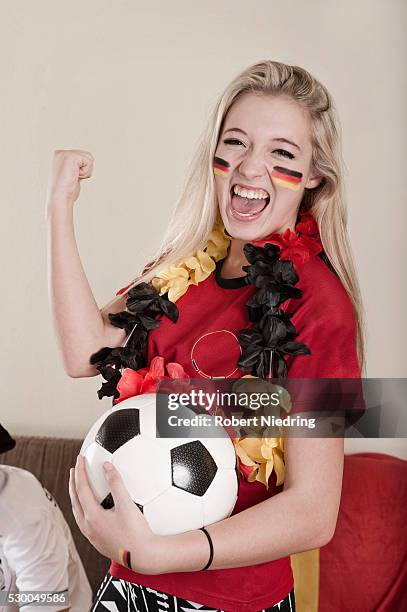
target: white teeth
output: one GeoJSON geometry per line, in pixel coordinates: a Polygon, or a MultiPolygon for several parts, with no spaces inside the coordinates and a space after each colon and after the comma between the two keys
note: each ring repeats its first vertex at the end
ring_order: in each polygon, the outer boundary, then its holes
{"type": "Polygon", "coordinates": [[[250,199],[265,199],[269,197],[269,194],[265,191],[260,189],[258,190],[247,190],[243,188],[236,184],[233,188],[233,193],[242,197],[250,199]]]}

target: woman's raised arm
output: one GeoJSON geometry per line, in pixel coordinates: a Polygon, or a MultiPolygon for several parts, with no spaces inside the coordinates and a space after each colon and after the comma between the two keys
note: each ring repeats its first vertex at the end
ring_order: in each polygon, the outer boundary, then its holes
{"type": "MultiPolygon", "coordinates": [[[[86,377],[98,375],[99,371],[89,363],[90,356],[104,346],[116,347],[124,343],[126,335],[124,330],[114,327],[108,320],[106,306],[100,309],[95,300],[81,261],[75,237],[73,217],[73,208],[80,192],[80,181],[89,178],[92,174],[94,158],[90,152],[77,150],[57,150],[54,154],[48,185],[46,203],[47,239],[47,254],[49,297],[55,331],[65,370],[70,377],[86,377]]],[[[108,312],[117,312],[125,308],[125,297],[110,308],[108,312]]]]}

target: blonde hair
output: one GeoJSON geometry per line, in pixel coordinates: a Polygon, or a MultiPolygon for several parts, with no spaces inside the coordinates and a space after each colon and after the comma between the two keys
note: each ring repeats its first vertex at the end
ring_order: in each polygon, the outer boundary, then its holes
{"type": "MultiPolygon", "coordinates": [[[[347,215],[344,201],[340,126],[333,100],[326,88],[305,69],[270,60],[264,60],[249,67],[238,75],[226,88],[213,110],[188,169],[187,178],[181,195],[174,210],[160,247],[151,260],[131,283],[130,288],[142,282],[150,282],[153,277],[166,268],[181,261],[203,246],[219,215],[212,168],[213,158],[226,114],[237,99],[247,92],[262,95],[285,95],[295,100],[308,110],[311,120],[313,154],[312,161],[314,171],[324,178],[316,189],[305,190],[299,211],[311,212],[319,227],[322,243],[327,257],[349,296],[354,308],[357,326],[356,344],[360,367],[363,372],[365,362],[364,351],[363,311],[360,292],[346,229],[347,225],[347,215]]],[[[105,310],[124,296],[118,295],[108,304],[105,310]]]]}

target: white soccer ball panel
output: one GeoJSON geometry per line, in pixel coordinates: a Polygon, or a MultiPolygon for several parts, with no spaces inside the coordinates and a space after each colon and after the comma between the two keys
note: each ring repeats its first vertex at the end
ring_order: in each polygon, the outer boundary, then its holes
{"type": "Polygon", "coordinates": [[[97,442],[93,441],[86,449],[84,453],[86,469],[90,484],[99,502],[103,501],[103,500],[110,491],[110,487],[108,484],[104,475],[103,463],[107,461],[112,461],[112,455],[106,450],[101,447],[97,442]]]}
{"type": "Polygon", "coordinates": [[[119,409],[120,407],[141,408],[146,405],[150,405],[152,402],[155,406],[156,397],[156,393],[150,393],[148,394],[141,394],[133,396],[121,401],[112,408],[115,409],[119,409]]]}
{"type": "Polygon", "coordinates": [[[136,502],[143,505],[155,498],[171,486],[171,464],[170,451],[161,447],[150,439],[145,439],[141,436],[137,436],[120,447],[112,456],[112,462],[121,474],[131,497],[136,502]]]}
{"type": "Polygon", "coordinates": [[[233,443],[229,437],[223,438],[202,438],[201,441],[210,453],[212,456],[218,468],[234,469],[236,465],[236,452],[233,443]]]}
{"type": "Polygon", "coordinates": [[[193,439],[189,438],[165,438],[161,437],[156,439],[157,444],[161,447],[170,451],[171,450],[179,446],[187,443],[193,441],[193,439]]]}
{"type": "Polygon", "coordinates": [[[124,408],[137,408],[142,410],[146,407],[148,407],[152,405],[155,406],[156,400],[156,394],[152,393],[148,394],[144,394],[133,396],[121,401],[113,406],[112,410],[118,410],[124,408]]]}
{"type": "Polygon", "coordinates": [[[155,440],[157,436],[156,417],[156,405],[155,401],[150,401],[148,405],[143,406],[140,410],[140,429],[143,437],[155,440]]]}
{"type": "Polygon", "coordinates": [[[216,426],[213,416],[205,412],[201,413],[197,412],[186,406],[182,406],[172,413],[172,414],[180,420],[178,424],[170,428],[176,431],[180,436],[187,437],[191,440],[194,439],[203,439],[212,435],[215,437],[219,434],[219,426],[216,426]],[[189,421],[194,424],[185,424],[189,421]],[[201,423],[205,421],[205,425],[201,423]]]}
{"type": "Polygon", "coordinates": [[[222,469],[217,472],[216,476],[203,498],[204,503],[203,507],[204,515],[204,525],[208,525],[227,518],[232,512],[236,502],[238,491],[238,479],[235,469],[222,469]]]}
{"type": "Polygon", "coordinates": [[[202,527],[204,525],[203,502],[202,498],[193,495],[175,487],[171,487],[154,500],[143,507],[143,513],[153,532],[159,535],[173,535],[202,527]]]}

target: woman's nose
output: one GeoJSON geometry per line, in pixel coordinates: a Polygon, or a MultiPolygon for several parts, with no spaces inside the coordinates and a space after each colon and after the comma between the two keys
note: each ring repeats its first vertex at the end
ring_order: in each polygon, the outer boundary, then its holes
{"type": "Polygon", "coordinates": [[[261,156],[257,153],[253,152],[248,152],[245,156],[244,160],[240,163],[239,167],[239,171],[242,176],[248,179],[251,179],[264,176],[265,172],[265,166],[261,156]]]}

